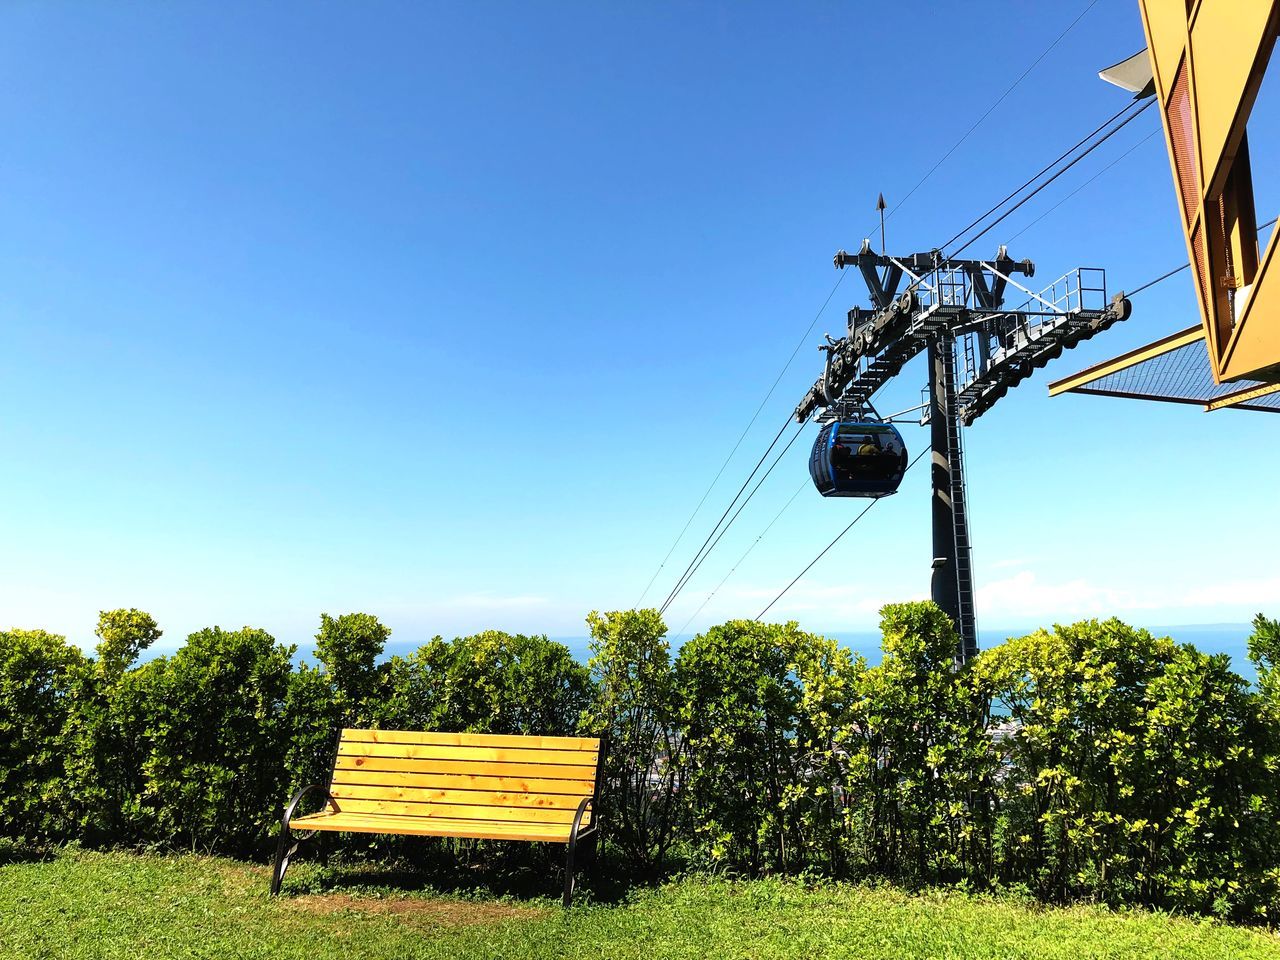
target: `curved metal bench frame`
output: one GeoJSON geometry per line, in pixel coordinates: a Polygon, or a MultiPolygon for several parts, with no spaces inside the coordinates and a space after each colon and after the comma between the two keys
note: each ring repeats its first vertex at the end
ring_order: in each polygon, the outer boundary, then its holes
{"type": "Polygon", "coordinates": [[[291,827],[291,822],[299,804],[306,795],[314,791],[324,792],[326,805],[332,806],[336,813],[339,809],[337,803],[330,794],[328,785],[310,784],[299,790],[293,797],[288,805],[282,818],[272,875],[270,891],[272,895],[278,894],[285,873],[292,858],[305,845],[315,845],[320,852],[322,863],[325,859],[323,831],[311,830],[294,837],[291,827]],[[294,843],[288,844],[292,838],[294,843]]]}

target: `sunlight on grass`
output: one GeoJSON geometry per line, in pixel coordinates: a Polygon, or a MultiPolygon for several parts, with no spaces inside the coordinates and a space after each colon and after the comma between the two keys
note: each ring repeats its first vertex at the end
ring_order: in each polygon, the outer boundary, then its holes
{"type": "Polygon", "coordinates": [[[1280,958],[1280,938],[1267,933],[1137,911],[1119,913],[1088,907],[1049,909],[954,893],[912,894],[842,883],[810,887],[779,881],[737,882],[689,879],[637,893],[620,905],[581,906],[565,914],[551,899],[463,898],[378,886],[375,871],[363,885],[318,891],[302,864],[282,898],[268,898],[266,868],[218,858],[94,853],[72,850],[45,861],[17,862],[0,867],[0,957],[35,958],[277,957],[304,960],[356,960],[363,957],[616,957],[621,958],[706,957],[989,958],[1250,958],[1280,958]]]}

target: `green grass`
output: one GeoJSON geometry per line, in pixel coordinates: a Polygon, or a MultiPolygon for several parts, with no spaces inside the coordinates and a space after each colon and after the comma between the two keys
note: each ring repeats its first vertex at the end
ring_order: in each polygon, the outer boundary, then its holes
{"type": "Polygon", "coordinates": [[[274,957],[304,960],[358,960],[362,958],[545,958],[785,957],[912,958],[1070,958],[1280,958],[1280,936],[1143,912],[1117,913],[1095,908],[1046,909],[952,892],[914,896],[891,890],[839,883],[809,889],[793,883],[688,880],[637,893],[619,905],[580,906],[566,914],[551,900],[466,899],[388,887],[329,883],[321,895],[299,892],[316,886],[317,868],[300,862],[283,898],[266,897],[267,869],[224,859],[193,856],[147,856],[69,850],[45,861],[15,862],[0,866],[0,958],[205,958],[274,957]]]}

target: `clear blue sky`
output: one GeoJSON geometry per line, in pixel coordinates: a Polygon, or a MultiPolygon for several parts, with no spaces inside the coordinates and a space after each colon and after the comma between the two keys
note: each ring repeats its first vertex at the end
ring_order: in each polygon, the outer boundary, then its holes
{"type": "MultiPolygon", "coordinates": [[[[871,232],[877,191],[894,204],[1086,4],[1080,2],[932,5],[873,4],[7,3],[0,23],[0,625],[46,626],[87,642],[98,608],[135,605],[155,613],[172,642],[199,626],[255,624],[304,646],[321,611],[375,611],[405,642],[491,627],[574,636],[587,610],[631,606],[836,278],[829,258],[871,232]]],[[[1276,417],[1082,397],[1046,398],[1046,381],[1195,321],[1190,282],[1183,274],[1136,299],[1134,317],[1016,389],[967,434],[982,623],[1015,626],[1113,611],[1142,623],[1240,621],[1262,608],[1279,614],[1276,417]]],[[[934,247],[1124,102],[1095,72],[1142,47],[1136,0],[1103,0],[888,223],[891,248],[934,247]]],[[[1162,138],[1156,135],[1012,244],[1046,282],[1076,264],[1106,266],[1112,289],[1144,282],[1185,258],[1162,138]]],[[[925,595],[930,557],[926,476],[916,472],[773,611],[821,631],[869,629],[880,603],[925,595]]],[[[806,490],[691,627],[757,612],[860,507],[806,490]]],[[[818,341],[864,293],[849,277],[649,597],[658,600],[785,415],[819,372],[818,341]]],[[[806,476],[802,442],[751,505],[668,617],[676,630],[806,476]]],[[[1008,222],[1005,240],[1157,127],[1150,112],[1008,222]]],[[[888,410],[916,403],[924,372],[914,364],[882,400],[888,410]]],[[[1275,124],[1251,133],[1256,157],[1278,154],[1275,124]]],[[[1276,209],[1280,183],[1257,183],[1264,220],[1276,209]]],[[[907,428],[907,444],[918,451],[927,432],[907,428]]]]}

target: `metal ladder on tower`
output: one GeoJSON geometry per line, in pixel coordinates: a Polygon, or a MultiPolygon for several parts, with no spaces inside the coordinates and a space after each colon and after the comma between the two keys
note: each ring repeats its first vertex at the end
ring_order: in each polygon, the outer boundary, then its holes
{"type": "MultiPolygon", "coordinates": [[[[960,359],[952,350],[953,361],[949,366],[950,376],[943,378],[946,397],[949,477],[954,517],[957,594],[959,617],[958,627],[964,659],[968,660],[977,653],[976,605],[967,506],[962,430],[956,408],[956,367],[960,359]]],[[[963,357],[967,367],[973,361],[970,354],[963,357]]]]}

